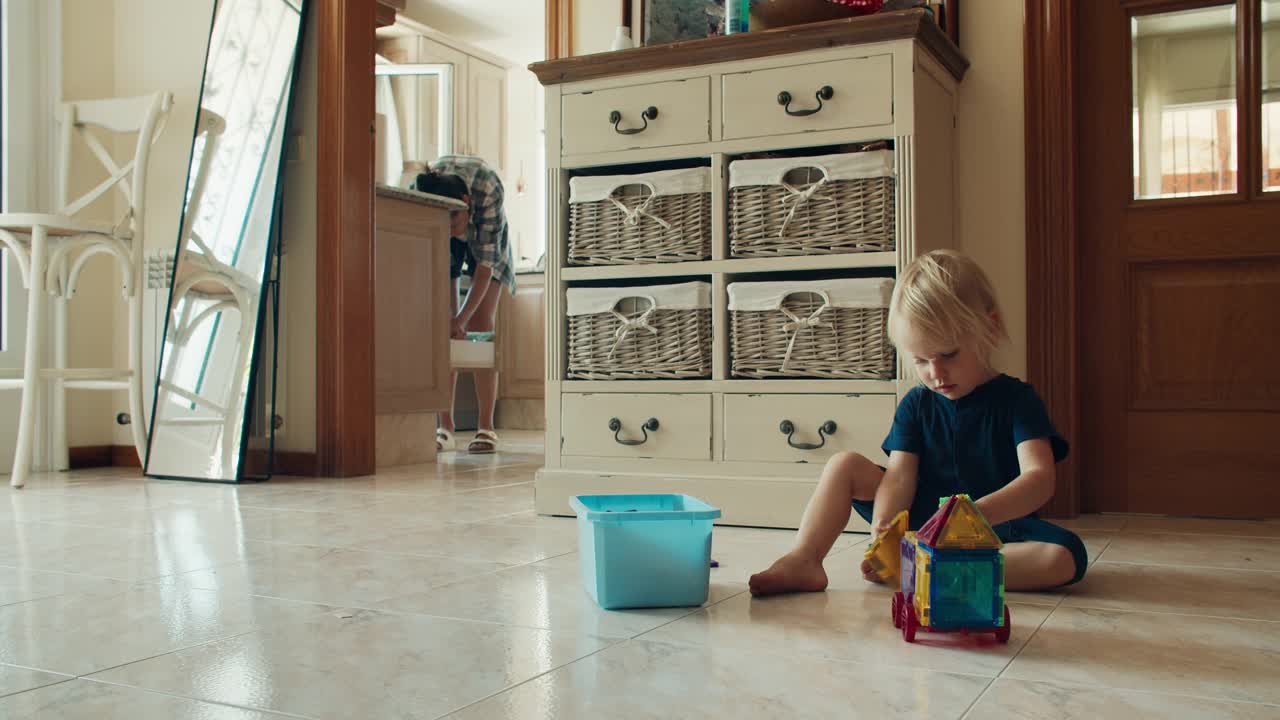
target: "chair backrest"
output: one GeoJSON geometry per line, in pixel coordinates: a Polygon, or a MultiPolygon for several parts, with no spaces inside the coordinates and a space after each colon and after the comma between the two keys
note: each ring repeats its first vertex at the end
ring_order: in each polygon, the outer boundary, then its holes
{"type": "Polygon", "coordinates": [[[199,250],[211,259],[216,260],[213,253],[195,230],[195,228],[212,159],[216,154],[218,143],[226,127],[226,121],[218,114],[203,108],[198,112],[196,131],[192,157],[193,166],[188,183],[188,191],[182,224],[180,250],[185,250],[187,241],[193,242],[199,250]],[[195,152],[199,152],[198,159],[195,152]]]}
{"type": "MultiPolygon", "coordinates": [[[[163,131],[167,115],[172,106],[173,96],[167,92],[157,92],[145,96],[80,101],[63,103],[61,118],[60,172],[57,197],[59,213],[75,215],[114,187],[124,196],[128,208],[121,222],[130,224],[135,238],[140,234],[144,226],[147,172],[151,149],[163,131]],[[107,178],[79,198],[69,200],[73,138],[78,134],[107,173],[107,178]],[[118,164],[99,138],[93,133],[94,129],[116,133],[137,134],[133,158],[122,166],[118,164]]],[[[134,242],[134,252],[139,255],[143,242],[134,242]]]]}

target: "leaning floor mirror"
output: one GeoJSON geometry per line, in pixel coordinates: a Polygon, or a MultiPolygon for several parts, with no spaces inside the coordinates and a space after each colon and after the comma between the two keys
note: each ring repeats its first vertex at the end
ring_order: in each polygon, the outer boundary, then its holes
{"type": "Polygon", "coordinates": [[[156,477],[228,482],[245,480],[245,450],[251,395],[259,381],[253,368],[274,363],[259,363],[262,328],[275,326],[265,316],[265,283],[273,261],[279,188],[290,103],[300,45],[305,0],[216,0],[188,174],[186,197],[171,282],[153,407],[146,475],[156,477]]]}

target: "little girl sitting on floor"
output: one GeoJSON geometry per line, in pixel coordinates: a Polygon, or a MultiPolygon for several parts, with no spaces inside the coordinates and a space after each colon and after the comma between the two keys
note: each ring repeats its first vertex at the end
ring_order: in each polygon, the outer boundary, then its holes
{"type": "MultiPolygon", "coordinates": [[[[856,453],[840,453],[829,460],[802,519],[795,548],[748,581],[753,595],[825,590],[828,580],[822,561],[849,521],[851,507],[870,523],[873,538],[882,534],[899,511],[909,509],[909,529],[917,530],[937,509],[940,497],[967,492],[1004,543],[1006,587],[1011,590],[1047,589],[1081,580],[1088,561],[1083,543],[1073,532],[1038,518],[1034,513],[1052,497],[1055,489],[1055,464],[1067,456],[1068,444],[1056,431],[1033,387],[991,368],[990,354],[1007,335],[991,284],[974,260],[953,251],[940,250],[919,257],[899,276],[889,309],[888,329],[891,340],[915,370],[921,383],[902,398],[882,449],[888,458],[887,469],[856,453]]],[[[869,580],[876,580],[864,560],[861,572],[869,580]]]]}

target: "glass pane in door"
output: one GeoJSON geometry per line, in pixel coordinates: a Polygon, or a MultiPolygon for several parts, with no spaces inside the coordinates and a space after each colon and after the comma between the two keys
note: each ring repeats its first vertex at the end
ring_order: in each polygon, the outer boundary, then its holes
{"type": "Polygon", "coordinates": [[[1145,199],[1235,193],[1237,185],[1236,13],[1234,4],[1136,16],[1131,19],[1131,45],[1134,175],[1134,198],[1145,199]]]}
{"type": "Polygon", "coordinates": [[[1265,191],[1280,191],[1280,0],[1262,0],[1261,65],[1261,95],[1262,171],[1263,175],[1262,186],[1265,191]]]}

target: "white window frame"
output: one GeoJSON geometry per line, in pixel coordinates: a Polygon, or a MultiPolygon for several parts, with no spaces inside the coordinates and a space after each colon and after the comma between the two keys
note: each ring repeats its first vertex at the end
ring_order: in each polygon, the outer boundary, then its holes
{"type": "Polygon", "coordinates": [[[453,126],[454,108],[454,65],[446,63],[430,63],[426,64],[381,64],[375,65],[374,73],[376,77],[417,76],[434,76],[439,78],[439,92],[440,100],[437,107],[437,145],[442,156],[454,153],[453,143],[455,135],[453,126]]]}

